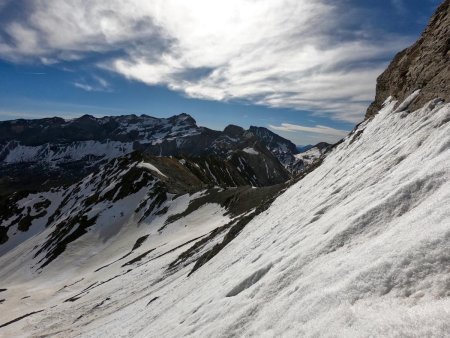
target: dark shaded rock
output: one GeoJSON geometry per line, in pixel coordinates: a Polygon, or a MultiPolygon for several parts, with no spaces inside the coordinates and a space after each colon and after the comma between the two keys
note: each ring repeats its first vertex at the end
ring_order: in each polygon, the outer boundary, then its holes
{"type": "Polygon", "coordinates": [[[4,227],[5,226],[0,226],[0,245],[6,243],[8,241],[9,237],[7,236],[8,228],[4,227]]]}
{"type": "Polygon", "coordinates": [[[132,251],[133,251],[139,248],[145,241],[148,237],[150,235],[145,235],[137,239],[132,249],[132,251]]]}
{"type": "Polygon", "coordinates": [[[312,147],[315,147],[321,150],[326,149],[332,146],[332,145],[326,142],[321,142],[312,147]]]}
{"type": "Polygon", "coordinates": [[[123,264],[122,267],[124,267],[130,265],[131,265],[140,261],[144,258],[150,253],[156,249],[157,248],[153,248],[149,250],[140,255],[139,255],[131,260],[123,264]]]}
{"type": "Polygon", "coordinates": [[[272,268],[272,264],[269,264],[269,265],[256,271],[249,276],[244,280],[239,283],[231,290],[226,294],[226,297],[233,297],[237,295],[243,291],[247,289],[256,283],[262,278],[263,278],[268,271],[272,268]]]}
{"type": "Polygon", "coordinates": [[[242,127],[234,125],[229,125],[224,129],[224,133],[229,136],[232,137],[241,137],[245,130],[242,127]]]}
{"type": "Polygon", "coordinates": [[[263,127],[258,127],[252,126],[249,128],[249,132],[256,136],[256,137],[279,161],[282,164],[291,172],[296,172],[295,164],[296,160],[294,155],[299,153],[299,151],[294,143],[282,137],[263,127]]]}
{"type": "Polygon", "coordinates": [[[21,320],[34,314],[39,313],[45,311],[43,310],[38,310],[40,311],[36,311],[26,314],[15,319],[0,325],[0,328],[4,327],[21,320]]]}
{"type": "Polygon", "coordinates": [[[250,126],[249,131],[254,134],[258,138],[265,143],[266,146],[270,149],[276,149],[281,147],[285,147],[287,151],[293,154],[297,154],[299,152],[295,144],[288,140],[274,133],[266,128],[262,127],[250,126]]]}
{"type": "Polygon", "coordinates": [[[147,306],[148,306],[159,298],[160,297],[155,297],[151,299],[147,304],[147,306]]]}
{"type": "MultiPolygon", "coordinates": [[[[253,218],[269,208],[272,203],[288,186],[287,184],[284,188],[279,187],[276,191],[271,194],[264,196],[260,196],[258,207],[255,209],[254,213],[240,217],[236,220],[227,225],[229,229],[223,240],[198,258],[194,266],[188,275],[188,277],[214,257],[233,240],[236,238],[245,227],[253,218]]],[[[178,257],[177,260],[172,263],[170,269],[184,261],[193,254],[192,250],[188,250],[178,257]]],[[[211,233],[210,237],[216,235],[211,233]]],[[[197,248],[193,247],[194,251],[197,248]]]]}

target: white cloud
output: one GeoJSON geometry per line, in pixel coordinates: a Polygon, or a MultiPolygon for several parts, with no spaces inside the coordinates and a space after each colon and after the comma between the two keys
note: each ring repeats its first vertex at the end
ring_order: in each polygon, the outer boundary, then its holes
{"type": "MultiPolygon", "coordinates": [[[[36,58],[46,64],[85,58],[93,53],[104,55],[98,66],[150,85],[163,85],[191,97],[218,100],[244,100],[273,107],[281,107],[312,111],[319,115],[327,115],[340,120],[355,122],[361,118],[368,102],[373,99],[376,79],[385,65],[379,62],[406,44],[403,39],[372,37],[368,31],[354,32],[346,29],[347,21],[353,20],[344,11],[323,0],[232,0],[222,1],[200,0],[131,0],[126,2],[118,0],[101,1],[60,0],[27,0],[27,19],[3,23],[5,33],[10,40],[0,40],[0,57],[20,62],[36,58]]],[[[87,89],[88,84],[79,83],[78,87],[87,89]]]]}
{"type": "Polygon", "coordinates": [[[106,80],[98,76],[93,76],[93,80],[89,84],[86,80],[82,80],[74,82],[73,85],[76,87],[89,92],[101,91],[102,92],[111,92],[112,88],[109,82],[106,80]]]}
{"type": "Polygon", "coordinates": [[[97,91],[96,88],[90,85],[78,82],[74,82],[73,85],[76,87],[86,91],[97,91]]]}
{"type": "Polygon", "coordinates": [[[304,126],[295,124],[283,123],[279,126],[269,125],[269,128],[277,131],[288,132],[305,132],[309,133],[325,135],[341,138],[346,137],[349,131],[337,129],[321,125],[316,125],[313,127],[304,126]]]}

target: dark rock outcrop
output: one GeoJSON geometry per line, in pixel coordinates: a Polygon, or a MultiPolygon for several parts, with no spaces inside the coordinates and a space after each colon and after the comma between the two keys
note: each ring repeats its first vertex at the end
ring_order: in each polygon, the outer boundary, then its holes
{"type": "Polygon", "coordinates": [[[445,0],[439,7],[432,17],[427,27],[418,41],[410,47],[397,54],[387,69],[377,79],[376,97],[374,102],[368,108],[365,118],[367,119],[372,117],[380,110],[383,103],[390,95],[401,102],[417,89],[421,89],[420,95],[413,101],[410,107],[411,110],[419,108],[429,101],[438,97],[448,101],[450,100],[450,0],[445,0]]]}
{"type": "Polygon", "coordinates": [[[298,154],[299,152],[295,144],[288,140],[282,137],[263,127],[258,127],[252,126],[249,128],[249,132],[256,136],[277,158],[282,164],[292,172],[295,172],[296,164],[295,166],[296,160],[294,155],[298,154]]]}

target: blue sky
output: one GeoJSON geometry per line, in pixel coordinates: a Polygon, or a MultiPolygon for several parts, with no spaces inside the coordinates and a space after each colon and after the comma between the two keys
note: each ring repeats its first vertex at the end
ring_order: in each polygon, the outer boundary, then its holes
{"type": "Polygon", "coordinates": [[[0,120],[60,116],[69,118],[87,114],[97,115],[144,114],[163,117],[185,112],[191,114],[200,125],[220,130],[229,124],[265,126],[299,144],[336,141],[362,119],[366,108],[374,96],[376,78],[395,54],[416,40],[440,1],[428,0],[367,0],[363,1],[345,0],[330,1],[304,0],[236,0],[222,1],[200,0],[155,0],[151,2],[141,0],[119,1],[0,0],[0,120]]]}

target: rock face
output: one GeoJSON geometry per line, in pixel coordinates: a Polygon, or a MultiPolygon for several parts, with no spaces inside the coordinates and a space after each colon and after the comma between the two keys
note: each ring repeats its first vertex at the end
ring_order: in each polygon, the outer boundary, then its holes
{"type": "Polygon", "coordinates": [[[295,171],[295,155],[299,153],[297,147],[290,141],[276,134],[265,128],[261,127],[252,126],[248,129],[252,133],[264,143],[267,147],[278,159],[284,166],[290,169],[290,171],[295,171]]]}
{"type": "Polygon", "coordinates": [[[187,114],[176,115],[168,118],[157,118],[145,115],[138,116],[132,115],[96,117],[89,115],[84,115],[76,119],[66,120],[58,117],[29,120],[22,119],[0,122],[0,144],[15,140],[26,146],[36,146],[49,143],[58,144],[68,144],[73,142],[92,141],[103,141],[107,140],[121,142],[134,142],[139,141],[148,143],[157,142],[163,138],[175,138],[184,137],[201,133],[203,129],[197,126],[195,120],[187,114]]]}
{"type": "Polygon", "coordinates": [[[385,72],[381,74],[377,80],[376,96],[375,100],[369,107],[366,113],[366,119],[373,117],[381,108],[384,101],[390,96],[401,102],[410,94],[416,90],[421,89],[420,95],[417,96],[410,106],[410,110],[416,110],[430,100],[437,98],[441,98],[447,101],[450,101],[450,0],[445,0],[440,6],[432,17],[427,27],[418,41],[410,47],[397,54],[385,72]]]}

